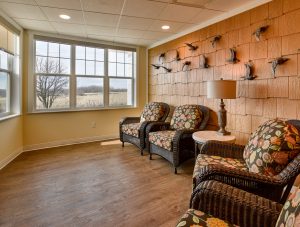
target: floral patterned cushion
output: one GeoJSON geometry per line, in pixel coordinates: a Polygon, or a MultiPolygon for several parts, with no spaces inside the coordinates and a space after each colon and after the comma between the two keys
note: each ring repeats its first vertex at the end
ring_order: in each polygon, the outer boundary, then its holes
{"type": "Polygon", "coordinates": [[[122,132],[129,135],[139,138],[139,129],[142,123],[133,123],[129,124],[126,124],[122,125],[122,132]]]}
{"type": "Polygon", "coordinates": [[[175,130],[190,129],[195,129],[199,128],[200,125],[202,120],[202,113],[198,105],[182,105],[184,106],[179,106],[175,108],[171,121],[170,127],[175,130]]]}
{"type": "Polygon", "coordinates": [[[205,213],[201,211],[192,209],[189,209],[181,218],[176,227],[230,227],[237,226],[223,220],[216,218],[211,215],[205,213]]]}
{"type": "Polygon", "coordinates": [[[142,113],[141,116],[140,122],[149,121],[159,121],[163,117],[165,113],[165,109],[162,103],[156,102],[153,102],[146,104],[142,113]]]}
{"type": "Polygon", "coordinates": [[[167,150],[171,151],[172,147],[172,142],[173,138],[175,135],[176,131],[166,130],[167,131],[163,131],[151,132],[149,134],[149,142],[154,144],[167,150]]]}
{"type": "Polygon", "coordinates": [[[244,160],[235,159],[231,158],[224,158],[220,156],[215,156],[203,154],[199,154],[196,160],[196,161],[193,174],[193,178],[195,178],[199,175],[202,168],[209,165],[221,165],[229,168],[233,168],[241,170],[248,171],[246,164],[244,161],[244,160]]]}
{"type": "Polygon", "coordinates": [[[300,226],[300,189],[299,187],[292,193],[291,193],[289,197],[285,203],[277,221],[276,226],[277,227],[293,227],[300,226]]]}
{"type": "Polygon", "coordinates": [[[292,125],[286,122],[281,120],[276,119],[274,120],[270,120],[259,126],[257,130],[252,134],[244,150],[243,156],[248,167],[250,172],[259,173],[271,176],[277,175],[279,173],[286,167],[289,162],[295,158],[300,151],[300,142],[299,131],[292,125]]]}

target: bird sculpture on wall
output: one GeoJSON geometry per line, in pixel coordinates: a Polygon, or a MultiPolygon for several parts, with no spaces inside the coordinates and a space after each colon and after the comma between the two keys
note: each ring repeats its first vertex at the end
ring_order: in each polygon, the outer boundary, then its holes
{"type": "Polygon", "coordinates": [[[195,46],[190,43],[185,43],[189,48],[189,50],[194,51],[198,49],[198,46],[195,46]]]}
{"type": "Polygon", "coordinates": [[[200,55],[199,58],[199,62],[200,68],[208,68],[209,66],[207,62],[207,58],[203,55],[200,55]]]}
{"type": "Polygon", "coordinates": [[[181,60],[180,55],[178,50],[176,50],[176,56],[175,60],[178,61],[180,61],[181,60]]]}
{"type": "Polygon", "coordinates": [[[236,50],[234,48],[230,48],[229,52],[230,50],[230,58],[226,61],[231,63],[235,63],[239,62],[239,61],[236,56],[236,50]]]}
{"type": "Polygon", "coordinates": [[[267,30],[269,26],[267,25],[268,26],[263,26],[258,28],[253,34],[258,42],[259,40],[260,42],[260,37],[262,33],[263,33],[267,30]]]}
{"type": "Polygon", "coordinates": [[[170,68],[168,68],[164,66],[161,66],[162,68],[166,70],[166,72],[171,72],[173,70],[170,68]]]}
{"type": "Polygon", "coordinates": [[[185,67],[191,65],[191,61],[185,61],[183,64],[182,70],[184,70],[185,67]]]}
{"type": "Polygon", "coordinates": [[[165,58],[165,53],[161,53],[159,57],[159,61],[161,61],[162,58],[165,58]]]}
{"type": "Polygon", "coordinates": [[[155,64],[151,64],[155,69],[159,69],[160,67],[160,66],[155,64]]]}
{"type": "Polygon", "coordinates": [[[216,43],[220,40],[222,36],[220,35],[216,35],[218,36],[213,37],[211,41],[210,41],[212,45],[213,49],[214,48],[216,43]]]}
{"type": "Polygon", "coordinates": [[[159,69],[162,68],[166,70],[166,72],[170,72],[173,70],[171,68],[167,68],[167,67],[161,65],[151,64],[155,69],[159,69]]]}
{"type": "Polygon", "coordinates": [[[271,63],[271,68],[273,77],[275,78],[276,76],[276,72],[277,66],[285,63],[285,62],[289,60],[289,58],[286,58],[281,57],[274,59],[275,60],[268,62],[271,63]]]}
{"type": "Polygon", "coordinates": [[[258,76],[254,75],[253,74],[253,64],[250,62],[244,64],[246,69],[245,76],[241,77],[242,78],[245,80],[253,80],[258,76]]]}

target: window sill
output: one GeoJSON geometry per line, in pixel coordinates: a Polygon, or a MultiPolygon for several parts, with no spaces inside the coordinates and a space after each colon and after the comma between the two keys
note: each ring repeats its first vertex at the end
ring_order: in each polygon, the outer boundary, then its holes
{"type": "Polygon", "coordinates": [[[129,106],[125,107],[110,107],[104,108],[86,109],[66,109],[48,110],[43,110],[28,112],[28,114],[41,114],[56,113],[60,113],[77,112],[84,112],[99,111],[116,110],[134,109],[138,109],[138,107],[132,106],[129,106]]]}
{"type": "Polygon", "coordinates": [[[2,117],[0,117],[0,122],[8,120],[14,118],[21,116],[21,114],[17,113],[19,114],[12,114],[2,117]]]}

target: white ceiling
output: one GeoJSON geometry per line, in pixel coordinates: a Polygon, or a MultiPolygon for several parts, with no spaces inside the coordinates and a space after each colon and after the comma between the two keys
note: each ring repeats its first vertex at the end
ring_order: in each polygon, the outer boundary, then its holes
{"type": "Polygon", "coordinates": [[[52,33],[70,35],[107,41],[147,46],[174,35],[195,26],[208,20],[229,12],[250,3],[256,2],[259,0],[0,0],[0,9],[17,22],[21,26],[26,29],[49,32],[52,33]],[[67,21],[60,18],[59,14],[66,14],[72,17],[67,21]],[[166,24],[171,26],[170,30],[162,31],[161,26],[166,24]]]}

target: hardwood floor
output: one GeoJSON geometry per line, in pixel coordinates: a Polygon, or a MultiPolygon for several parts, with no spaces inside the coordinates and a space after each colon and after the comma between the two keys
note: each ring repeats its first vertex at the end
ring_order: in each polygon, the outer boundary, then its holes
{"type": "Polygon", "coordinates": [[[158,156],[153,156],[154,160],[150,161],[148,154],[140,156],[138,149],[132,145],[126,144],[123,149],[118,141],[110,141],[68,146],[24,153],[6,167],[0,171],[0,226],[106,226],[141,227],[174,226],[180,217],[188,207],[192,184],[193,159],[187,162],[178,170],[178,175],[174,174],[170,163],[158,156]]]}

